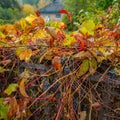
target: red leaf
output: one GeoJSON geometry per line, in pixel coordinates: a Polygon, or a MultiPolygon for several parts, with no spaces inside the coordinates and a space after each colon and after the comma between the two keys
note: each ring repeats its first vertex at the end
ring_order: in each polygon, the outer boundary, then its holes
{"type": "Polygon", "coordinates": [[[71,24],[72,21],[72,18],[71,13],[66,10],[63,9],[59,11],[59,13],[64,14],[66,14],[71,24]]]}
{"type": "Polygon", "coordinates": [[[50,47],[53,47],[54,45],[54,38],[51,38],[50,41],[50,47]]]}
{"type": "Polygon", "coordinates": [[[58,70],[61,68],[61,61],[59,56],[55,56],[52,61],[53,67],[58,70]]]}
{"type": "Polygon", "coordinates": [[[65,39],[65,33],[61,30],[62,31],[58,31],[56,35],[56,39],[58,43],[59,42],[65,39]]]}
{"type": "Polygon", "coordinates": [[[79,47],[79,51],[81,51],[85,49],[86,47],[86,42],[84,36],[80,34],[77,34],[74,36],[78,43],[80,48],[79,47]]]}
{"type": "Polygon", "coordinates": [[[37,17],[41,16],[40,12],[38,11],[36,11],[36,13],[37,17]]]}
{"type": "Polygon", "coordinates": [[[63,9],[58,12],[61,13],[67,14],[68,12],[65,10],[63,9]]]}

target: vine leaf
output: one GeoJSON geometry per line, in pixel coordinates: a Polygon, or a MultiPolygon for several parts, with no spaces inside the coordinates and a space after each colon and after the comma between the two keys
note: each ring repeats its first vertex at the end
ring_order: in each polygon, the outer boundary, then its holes
{"type": "Polygon", "coordinates": [[[18,86],[18,84],[12,83],[13,84],[9,84],[8,88],[3,92],[7,94],[7,95],[11,95],[12,92],[15,92],[18,86]]]}
{"type": "Polygon", "coordinates": [[[8,115],[9,106],[8,105],[4,105],[3,102],[4,102],[4,98],[0,98],[0,119],[8,120],[7,113],[8,115]]]}
{"type": "Polygon", "coordinates": [[[63,40],[63,45],[66,46],[70,47],[72,45],[76,42],[76,39],[75,38],[68,35],[67,35],[64,41],[63,40]]]}
{"type": "Polygon", "coordinates": [[[79,45],[79,51],[81,51],[85,49],[86,47],[86,42],[84,36],[81,34],[75,34],[74,36],[77,41],[77,42],[79,45]]]}
{"type": "Polygon", "coordinates": [[[76,74],[77,77],[81,77],[83,75],[88,71],[90,66],[89,61],[90,60],[87,59],[83,60],[83,61],[78,70],[76,74]]]}
{"type": "Polygon", "coordinates": [[[19,84],[20,93],[25,97],[29,97],[28,96],[25,90],[25,81],[27,80],[23,79],[22,79],[19,84]]]}
{"type": "Polygon", "coordinates": [[[25,19],[27,22],[31,24],[36,18],[36,16],[35,16],[31,14],[32,15],[27,16],[25,19]]]}
{"type": "Polygon", "coordinates": [[[80,27],[80,32],[84,34],[84,35],[88,34],[86,35],[94,36],[94,32],[95,26],[94,22],[92,20],[88,20],[88,21],[83,22],[81,26],[80,27]]]}
{"type": "Polygon", "coordinates": [[[58,70],[61,69],[61,61],[59,56],[55,56],[52,61],[53,67],[58,70]]]}
{"type": "Polygon", "coordinates": [[[11,120],[13,117],[19,118],[20,117],[19,106],[15,97],[11,97],[13,98],[9,98],[9,109],[8,116],[11,120]]]}
{"type": "Polygon", "coordinates": [[[32,56],[32,50],[31,49],[27,49],[23,47],[20,47],[16,49],[16,53],[17,55],[20,59],[21,60],[25,60],[27,63],[29,61],[31,56],[32,56]]]}
{"type": "Polygon", "coordinates": [[[20,21],[21,28],[24,30],[27,26],[26,20],[22,18],[20,21]]]}
{"type": "Polygon", "coordinates": [[[94,73],[97,68],[97,60],[96,62],[95,58],[93,58],[89,61],[90,63],[90,67],[89,71],[92,75],[94,73]]]}

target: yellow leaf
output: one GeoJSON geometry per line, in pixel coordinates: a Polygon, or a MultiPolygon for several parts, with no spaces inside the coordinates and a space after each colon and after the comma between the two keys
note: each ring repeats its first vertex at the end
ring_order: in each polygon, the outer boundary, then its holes
{"type": "Polygon", "coordinates": [[[25,19],[21,19],[20,22],[21,28],[24,30],[26,27],[27,26],[26,21],[25,19]]]}
{"type": "Polygon", "coordinates": [[[28,97],[28,96],[25,90],[25,79],[22,79],[20,82],[19,86],[20,92],[24,97],[28,97]]]}
{"type": "Polygon", "coordinates": [[[80,113],[80,119],[82,120],[86,120],[86,115],[87,117],[86,112],[87,111],[83,111],[81,112],[80,113]]]}
{"type": "Polygon", "coordinates": [[[36,18],[36,16],[35,16],[31,14],[32,15],[27,16],[25,19],[27,22],[31,24],[36,18]]]}
{"type": "Polygon", "coordinates": [[[27,48],[23,47],[18,47],[16,50],[16,54],[18,57],[21,53],[22,52],[27,48]]]}
{"type": "Polygon", "coordinates": [[[27,49],[23,47],[20,47],[16,49],[16,54],[20,59],[21,60],[25,60],[27,63],[29,61],[31,56],[32,56],[32,50],[31,49],[27,49]]]}
{"type": "Polygon", "coordinates": [[[72,44],[76,42],[76,39],[75,38],[68,35],[67,37],[66,35],[66,39],[63,41],[63,45],[66,46],[70,47],[72,45],[74,45],[72,44]]]}
{"type": "Polygon", "coordinates": [[[0,67],[0,73],[3,73],[4,71],[4,69],[1,65],[0,67]]]}
{"type": "Polygon", "coordinates": [[[5,34],[3,34],[0,30],[0,37],[5,38],[5,34]]]}
{"type": "Polygon", "coordinates": [[[90,65],[89,66],[89,61],[90,60],[86,59],[85,60],[84,59],[82,63],[79,68],[79,69],[76,74],[77,77],[80,77],[86,73],[89,69],[90,65]]]}
{"type": "Polygon", "coordinates": [[[94,36],[94,32],[95,26],[94,22],[92,20],[88,20],[88,21],[83,22],[81,26],[80,27],[80,32],[82,32],[85,36],[87,34],[93,36],[94,36]]]}

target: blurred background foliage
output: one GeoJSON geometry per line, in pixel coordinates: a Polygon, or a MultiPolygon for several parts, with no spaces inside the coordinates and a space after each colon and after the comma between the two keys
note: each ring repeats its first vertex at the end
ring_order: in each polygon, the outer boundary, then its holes
{"type": "Polygon", "coordinates": [[[116,24],[119,20],[120,12],[119,4],[120,0],[70,0],[72,1],[68,0],[63,1],[64,3],[64,5],[65,9],[72,13],[72,16],[73,20],[72,24],[67,20],[66,16],[63,16],[63,21],[67,24],[68,28],[68,30],[74,30],[78,28],[81,23],[83,23],[83,21],[88,20],[93,20],[96,24],[104,22],[104,24],[107,24],[107,21],[104,21],[104,17],[108,17],[110,22],[109,21],[110,25],[107,27],[111,27],[110,28],[116,24]],[[112,6],[110,10],[109,14],[107,13],[108,9],[111,5],[112,6]]]}
{"type": "MultiPolygon", "coordinates": [[[[77,29],[82,22],[86,20],[93,20],[96,24],[99,23],[103,22],[103,21],[107,24],[107,21],[104,21],[104,18],[105,17],[107,16],[108,17],[111,24],[109,26],[110,28],[119,21],[120,12],[118,4],[120,1],[120,0],[63,0],[62,2],[64,6],[64,8],[70,12],[71,12],[73,20],[72,24],[71,22],[70,24],[69,22],[66,15],[63,16],[63,22],[68,26],[68,30],[70,31],[77,29]],[[110,11],[109,16],[106,14],[106,10],[107,12],[109,6],[113,6],[112,7],[110,11]]],[[[0,0],[0,24],[11,23],[12,23],[20,19],[21,18],[26,16],[30,14],[35,14],[35,11],[38,10],[51,2],[53,0],[0,0]]]]}

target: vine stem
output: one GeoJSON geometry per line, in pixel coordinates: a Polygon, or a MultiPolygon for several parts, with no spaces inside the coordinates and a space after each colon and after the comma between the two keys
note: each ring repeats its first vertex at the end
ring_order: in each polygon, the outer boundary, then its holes
{"type": "Polygon", "coordinates": [[[55,120],[59,120],[59,116],[60,116],[63,105],[63,100],[62,98],[59,109],[58,108],[58,112],[56,116],[55,120]]]}

